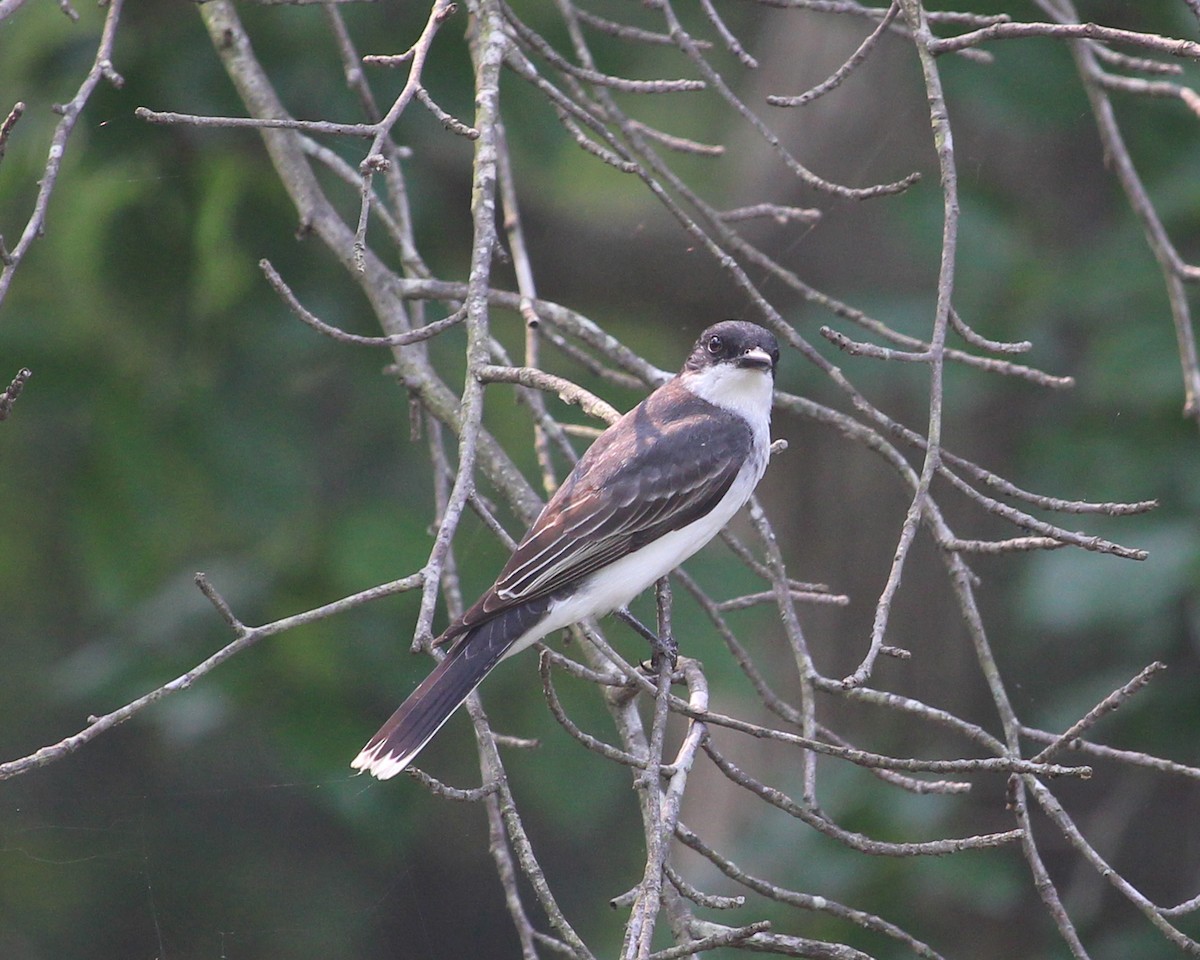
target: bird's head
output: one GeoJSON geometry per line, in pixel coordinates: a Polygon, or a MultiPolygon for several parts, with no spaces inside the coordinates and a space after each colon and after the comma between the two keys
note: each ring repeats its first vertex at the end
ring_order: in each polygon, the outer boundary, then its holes
{"type": "Polygon", "coordinates": [[[706,369],[724,365],[737,369],[762,371],[773,375],[780,356],[778,343],[774,335],[765,328],[749,322],[737,320],[725,320],[706,329],[697,342],[684,367],[684,372],[698,373],[706,369]]]}
{"type": "Polygon", "coordinates": [[[707,328],[697,342],[680,375],[680,383],[695,394],[712,403],[740,414],[753,422],[760,421],[766,424],[771,406],[774,375],[780,356],[778,342],[771,332],[755,324],[738,320],[727,320],[707,328]]]}

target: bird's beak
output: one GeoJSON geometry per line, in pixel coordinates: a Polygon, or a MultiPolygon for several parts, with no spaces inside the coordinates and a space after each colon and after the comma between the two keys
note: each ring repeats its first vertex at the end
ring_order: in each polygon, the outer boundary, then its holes
{"type": "Polygon", "coordinates": [[[747,351],[737,358],[736,363],[738,367],[753,369],[769,370],[773,368],[773,361],[771,357],[765,350],[755,347],[747,351]]]}

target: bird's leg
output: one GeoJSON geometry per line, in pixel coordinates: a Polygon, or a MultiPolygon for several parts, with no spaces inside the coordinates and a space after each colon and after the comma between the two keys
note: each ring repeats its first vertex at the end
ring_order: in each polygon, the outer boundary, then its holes
{"type": "Polygon", "coordinates": [[[674,672],[678,659],[678,645],[673,636],[668,633],[661,637],[656,638],[658,642],[652,645],[653,649],[650,665],[652,673],[657,673],[661,659],[665,658],[670,671],[674,672]]]}

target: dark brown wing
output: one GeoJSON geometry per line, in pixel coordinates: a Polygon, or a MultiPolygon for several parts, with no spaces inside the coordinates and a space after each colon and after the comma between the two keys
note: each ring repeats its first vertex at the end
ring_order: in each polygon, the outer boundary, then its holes
{"type": "Polygon", "coordinates": [[[709,512],[725,495],[752,448],[752,432],[743,419],[703,400],[672,380],[611,426],[587,451],[519,544],[492,588],[446,634],[447,640],[515,605],[554,593],[670,531],[681,528],[709,512]]]}

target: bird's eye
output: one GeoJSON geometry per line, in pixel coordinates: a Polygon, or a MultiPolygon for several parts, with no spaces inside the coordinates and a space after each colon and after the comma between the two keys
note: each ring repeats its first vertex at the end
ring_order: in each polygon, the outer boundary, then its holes
{"type": "Polygon", "coordinates": [[[708,338],[707,345],[708,352],[713,355],[718,355],[721,351],[723,346],[723,342],[721,337],[717,335],[713,335],[708,338]]]}

